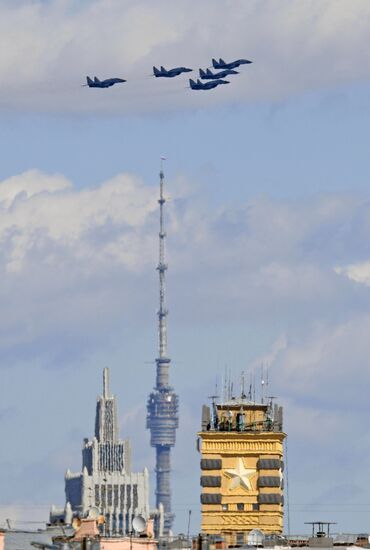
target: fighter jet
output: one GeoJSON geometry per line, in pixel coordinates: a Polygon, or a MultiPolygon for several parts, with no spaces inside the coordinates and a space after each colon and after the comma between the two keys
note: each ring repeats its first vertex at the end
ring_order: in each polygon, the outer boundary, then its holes
{"type": "Polygon", "coordinates": [[[192,69],[184,67],[177,67],[172,69],[166,70],[162,65],[160,69],[159,69],[154,66],[153,67],[153,75],[156,77],[162,77],[171,78],[180,75],[181,73],[188,72],[192,72],[192,69]]]}
{"type": "Polygon", "coordinates": [[[217,73],[212,73],[208,68],[206,72],[201,69],[199,69],[199,73],[200,77],[202,80],[209,79],[221,79],[229,75],[238,74],[239,74],[239,72],[234,70],[228,69],[221,71],[217,73]]]}
{"type": "Polygon", "coordinates": [[[250,64],[253,62],[245,59],[241,59],[228,63],[227,63],[222,59],[220,58],[218,62],[214,59],[212,59],[212,64],[215,69],[233,69],[238,67],[243,64],[250,64]]]}
{"type": "Polygon", "coordinates": [[[126,80],[119,78],[111,78],[101,81],[95,76],[93,81],[88,75],[86,78],[87,82],[86,86],[93,88],[107,88],[112,86],[117,83],[121,83],[126,82],[126,80]]]}
{"type": "Polygon", "coordinates": [[[207,90],[215,88],[219,85],[224,84],[229,84],[229,82],[225,80],[220,79],[218,80],[212,80],[208,82],[202,83],[199,79],[195,82],[194,80],[190,79],[189,80],[190,88],[194,90],[207,90]]]}

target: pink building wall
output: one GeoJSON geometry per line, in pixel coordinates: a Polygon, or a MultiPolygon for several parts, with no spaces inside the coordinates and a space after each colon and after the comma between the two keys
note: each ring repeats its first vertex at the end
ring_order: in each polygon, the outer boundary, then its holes
{"type": "MultiPolygon", "coordinates": [[[[86,518],[81,520],[81,522],[73,538],[76,541],[81,541],[87,538],[99,539],[100,545],[100,550],[157,550],[158,547],[157,542],[154,538],[154,524],[153,520],[148,520],[146,527],[146,537],[125,536],[111,537],[99,536],[98,521],[92,518],[86,518]]],[[[0,550],[4,550],[1,546],[0,550]]]]}
{"type": "Polygon", "coordinates": [[[100,539],[100,550],[157,550],[157,541],[153,540],[153,539],[129,537],[115,538],[108,538],[104,537],[100,539]]]}
{"type": "Polygon", "coordinates": [[[0,550],[4,550],[4,534],[5,536],[4,532],[0,531],[0,550]]]}

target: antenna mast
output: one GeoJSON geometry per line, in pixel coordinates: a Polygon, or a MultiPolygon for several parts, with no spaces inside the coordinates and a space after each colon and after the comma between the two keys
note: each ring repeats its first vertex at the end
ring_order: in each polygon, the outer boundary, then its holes
{"type": "Polygon", "coordinates": [[[168,311],[166,307],[165,282],[165,274],[168,267],[165,261],[165,242],[166,236],[164,220],[164,206],[166,202],[164,195],[164,184],[163,159],[161,159],[161,167],[159,177],[159,197],[158,201],[160,210],[159,231],[159,261],[157,267],[159,275],[159,300],[158,321],[159,353],[156,362],[156,385],[148,400],[147,409],[147,426],[151,433],[151,446],[156,448],[156,504],[158,509],[163,505],[164,515],[164,534],[168,535],[171,530],[174,517],[171,507],[171,499],[170,476],[171,472],[170,451],[175,444],[176,432],[178,425],[178,397],[169,384],[169,369],[171,360],[168,356],[167,347],[167,321],[168,311]]]}
{"type": "MultiPolygon", "coordinates": [[[[160,219],[159,242],[159,262],[157,268],[159,275],[159,308],[158,312],[159,328],[159,358],[162,359],[167,357],[167,320],[168,310],[166,309],[165,298],[165,273],[168,267],[165,262],[165,243],[166,233],[164,227],[164,207],[166,200],[163,193],[164,183],[163,160],[161,160],[160,181],[160,195],[158,201],[160,208],[160,219]]],[[[167,383],[168,381],[168,375],[167,377],[167,383]]]]}

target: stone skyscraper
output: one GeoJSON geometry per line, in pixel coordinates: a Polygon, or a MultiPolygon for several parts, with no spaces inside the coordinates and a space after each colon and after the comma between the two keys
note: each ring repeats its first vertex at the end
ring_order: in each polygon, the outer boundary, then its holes
{"type": "Polygon", "coordinates": [[[64,522],[69,523],[72,515],[85,516],[91,508],[96,507],[105,518],[105,528],[107,533],[125,534],[132,531],[132,520],[135,515],[140,514],[147,520],[149,516],[149,486],[148,471],[145,467],[143,472],[135,473],[131,471],[131,456],[129,440],[120,440],[117,412],[117,404],[115,396],[110,394],[109,381],[109,369],[103,369],[103,394],[99,396],[96,404],[95,435],[92,440],[85,439],[82,451],[82,472],[73,473],[68,469],[65,476],[66,507],[63,511],[57,510],[53,507],[51,513],[51,521],[57,521],[62,518],[64,522]]]}

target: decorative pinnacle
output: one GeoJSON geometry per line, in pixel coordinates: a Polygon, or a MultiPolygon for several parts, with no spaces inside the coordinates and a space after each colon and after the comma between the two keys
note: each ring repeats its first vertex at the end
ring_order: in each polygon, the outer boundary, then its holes
{"type": "Polygon", "coordinates": [[[110,397],[109,376],[109,370],[108,368],[104,368],[103,373],[103,396],[106,400],[107,399],[110,397]]]}

